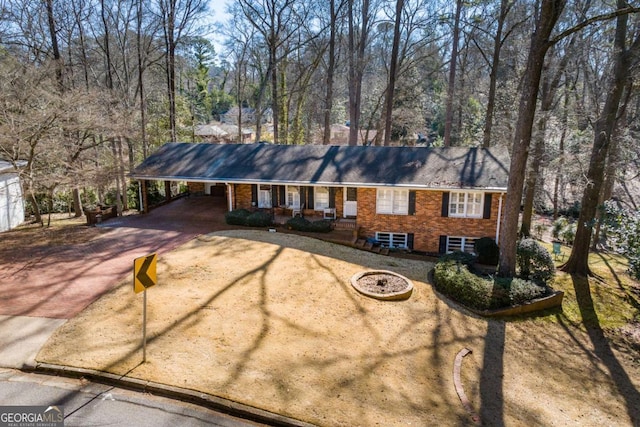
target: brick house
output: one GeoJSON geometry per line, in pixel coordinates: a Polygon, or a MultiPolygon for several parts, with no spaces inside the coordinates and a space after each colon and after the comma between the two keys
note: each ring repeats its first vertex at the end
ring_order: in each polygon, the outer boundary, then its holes
{"type": "Polygon", "coordinates": [[[428,253],[441,253],[454,250],[472,251],[474,239],[487,236],[498,240],[502,218],[502,205],[507,186],[509,161],[508,154],[505,149],[463,148],[332,146],[307,145],[300,146],[261,144],[237,145],[170,143],[160,148],[133,171],[131,176],[143,183],[148,180],[187,181],[190,192],[223,196],[228,209],[266,209],[276,214],[295,215],[298,211],[306,216],[329,217],[337,221],[347,220],[355,222],[360,236],[375,239],[383,246],[401,248],[428,253]]]}

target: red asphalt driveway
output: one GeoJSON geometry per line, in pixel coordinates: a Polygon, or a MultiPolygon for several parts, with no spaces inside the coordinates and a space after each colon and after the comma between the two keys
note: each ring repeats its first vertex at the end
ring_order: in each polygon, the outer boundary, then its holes
{"type": "Polygon", "coordinates": [[[26,254],[17,250],[11,260],[0,260],[0,315],[41,317],[67,319],[73,317],[128,276],[132,277],[133,259],[155,252],[160,256],[199,235],[222,229],[229,228],[224,223],[225,199],[210,197],[181,198],[169,204],[156,209],[145,215],[135,215],[111,219],[100,225],[110,230],[86,243],[57,246],[26,254]]]}

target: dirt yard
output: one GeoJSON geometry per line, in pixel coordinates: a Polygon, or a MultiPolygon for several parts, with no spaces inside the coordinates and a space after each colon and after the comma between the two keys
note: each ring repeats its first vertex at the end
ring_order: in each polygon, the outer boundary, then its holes
{"type": "Polygon", "coordinates": [[[491,321],[466,313],[436,294],[426,278],[432,265],[423,261],[385,257],[301,236],[245,230],[217,232],[199,237],[158,259],[158,285],[148,290],[148,332],[147,363],[141,365],[142,294],[134,294],[129,280],[112,290],[58,330],[37,357],[37,361],[102,370],[209,393],[323,426],[474,425],[471,416],[462,406],[453,386],[453,367],[455,355],[463,348],[473,350],[462,363],[462,383],[474,410],[486,426],[631,426],[640,424],[640,366],[637,355],[620,352],[599,341],[599,336],[563,319],[562,315],[508,322],[491,321]],[[357,292],[349,283],[353,274],[370,269],[392,270],[414,281],[414,292],[408,300],[391,302],[374,300],[357,292]]]}

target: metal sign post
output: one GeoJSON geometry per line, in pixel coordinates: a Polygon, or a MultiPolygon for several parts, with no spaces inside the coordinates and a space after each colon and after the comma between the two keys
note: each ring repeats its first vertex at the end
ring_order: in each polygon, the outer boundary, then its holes
{"type": "Polygon", "coordinates": [[[147,313],[147,293],[146,288],[143,292],[143,358],[142,362],[146,364],[146,333],[147,319],[146,321],[147,313]]]}
{"type": "Polygon", "coordinates": [[[147,288],[154,286],[157,282],[156,266],[157,264],[157,253],[134,259],[134,292],[137,293],[143,292],[143,336],[142,340],[143,354],[143,363],[146,363],[146,350],[147,302],[147,288]]]}

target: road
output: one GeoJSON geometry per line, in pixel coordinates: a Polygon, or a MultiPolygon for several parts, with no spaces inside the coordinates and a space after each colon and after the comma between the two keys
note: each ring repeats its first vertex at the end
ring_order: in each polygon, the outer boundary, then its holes
{"type": "Polygon", "coordinates": [[[92,426],[150,427],[171,426],[191,427],[204,426],[235,427],[255,427],[264,425],[236,418],[187,403],[90,382],[85,380],[81,380],[28,373],[10,369],[0,369],[0,406],[17,406],[30,405],[57,406],[62,408],[65,416],[65,427],[77,426],[81,427],[92,426]]]}

